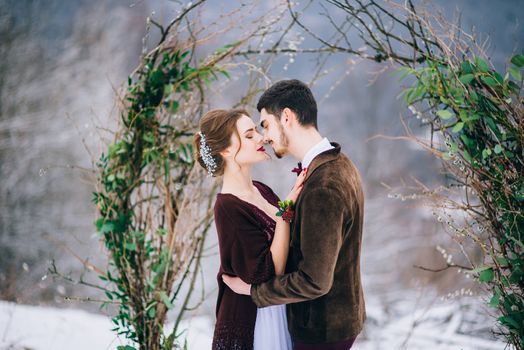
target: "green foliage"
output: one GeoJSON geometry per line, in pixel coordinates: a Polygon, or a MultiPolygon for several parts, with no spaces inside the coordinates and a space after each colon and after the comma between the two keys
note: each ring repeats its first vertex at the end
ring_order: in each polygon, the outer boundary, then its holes
{"type": "MultiPolygon", "coordinates": [[[[173,303],[180,289],[172,290],[173,283],[180,275],[180,268],[190,268],[179,255],[184,252],[174,250],[175,239],[173,229],[178,213],[178,207],[184,198],[174,184],[185,185],[194,166],[192,142],[192,132],[173,123],[173,114],[182,113],[181,107],[192,94],[201,94],[203,84],[213,81],[221,70],[212,66],[195,67],[191,65],[189,51],[158,48],[146,57],[134,75],[129,77],[125,97],[126,105],[121,112],[122,125],[115,140],[101,156],[97,164],[99,171],[99,191],[93,194],[93,200],[99,211],[100,217],[94,224],[110,254],[110,265],[106,274],[98,276],[108,284],[107,299],[120,305],[118,311],[112,320],[115,332],[136,343],[138,347],[120,346],[121,350],[138,349],[172,349],[176,328],[170,337],[165,337],[163,328],[167,312],[175,307],[173,303]]],[[[197,239],[188,249],[193,249],[189,257],[197,255],[203,244],[203,239],[197,239]]],[[[181,284],[188,274],[184,273],[181,284]]]]}
{"type": "Polygon", "coordinates": [[[446,141],[446,147],[441,153],[456,181],[475,191],[483,209],[470,212],[477,222],[488,229],[488,239],[479,232],[470,231],[468,235],[486,255],[489,263],[470,270],[492,293],[489,305],[498,309],[501,315],[498,320],[507,330],[508,341],[519,348],[524,347],[524,298],[522,292],[524,284],[524,116],[522,89],[522,69],[524,65],[524,56],[519,54],[511,58],[509,70],[503,74],[496,71],[482,58],[465,59],[461,62],[442,61],[433,57],[426,60],[425,65],[417,68],[403,67],[404,77],[410,76],[415,78],[415,84],[405,90],[403,97],[406,105],[419,104],[428,105],[435,115],[430,122],[446,141]]]}

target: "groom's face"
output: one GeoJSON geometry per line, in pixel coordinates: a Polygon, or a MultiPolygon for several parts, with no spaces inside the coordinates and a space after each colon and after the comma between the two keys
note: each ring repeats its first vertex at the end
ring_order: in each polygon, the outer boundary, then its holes
{"type": "Polygon", "coordinates": [[[260,116],[260,125],[263,131],[264,142],[268,144],[272,147],[276,157],[281,159],[288,151],[288,139],[286,135],[279,117],[268,113],[266,109],[262,109],[260,116]]]}

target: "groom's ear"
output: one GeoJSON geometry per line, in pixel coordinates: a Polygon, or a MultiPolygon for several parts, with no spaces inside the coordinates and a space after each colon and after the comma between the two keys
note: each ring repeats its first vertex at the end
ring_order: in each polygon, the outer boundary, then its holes
{"type": "Polygon", "coordinates": [[[297,122],[297,118],[295,112],[294,113],[291,109],[286,107],[285,109],[284,107],[282,114],[281,123],[284,124],[289,127],[297,122]]]}

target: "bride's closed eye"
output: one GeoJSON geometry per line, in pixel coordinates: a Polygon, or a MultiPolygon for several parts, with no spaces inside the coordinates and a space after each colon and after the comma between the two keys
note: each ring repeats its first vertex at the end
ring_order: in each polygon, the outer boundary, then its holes
{"type": "Polygon", "coordinates": [[[259,133],[259,131],[257,127],[253,128],[254,131],[250,131],[247,135],[246,133],[246,138],[248,139],[252,139],[253,137],[253,133],[259,133]]]}

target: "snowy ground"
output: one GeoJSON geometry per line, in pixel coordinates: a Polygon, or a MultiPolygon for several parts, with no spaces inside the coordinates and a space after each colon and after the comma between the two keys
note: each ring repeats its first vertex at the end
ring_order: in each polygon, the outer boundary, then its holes
{"type": "MultiPolygon", "coordinates": [[[[0,350],[8,350],[96,350],[115,349],[120,345],[124,345],[125,341],[114,334],[109,330],[114,326],[110,321],[109,317],[80,310],[70,309],[62,309],[22,305],[0,301],[0,350]]],[[[211,321],[208,317],[200,316],[187,321],[182,324],[182,329],[190,329],[187,338],[190,349],[211,349],[212,326],[211,321]]]]}
{"type": "MultiPolygon", "coordinates": [[[[489,329],[493,319],[486,318],[481,302],[473,298],[465,298],[461,300],[439,301],[425,307],[420,302],[415,309],[413,301],[408,298],[403,302],[398,302],[385,309],[380,299],[369,299],[366,306],[368,315],[365,329],[352,349],[361,350],[403,349],[460,350],[501,350],[506,348],[504,342],[494,339],[489,329]]],[[[124,344],[124,340],[116,337],[110,330],[112,326],[108,317],[80,310],[51,308],[23,305],[5,302],[0,302],[0,349],[25,350],[94,350],[115,349],[119,345],[124,344]]],[[[210,349],[213,324],[213,320],[206,316],[198,316],[186,321],[181,328],[188,329],[187,338],[189,349],[210,349]]]]}
{"type": "Polygon", "coordinates": [[[492,329],[494,319],[487,316],[485,307],[478,299],[472,298],[455,299],[446,301],[437,300],[433,302],[428,302],[429,298],[414,302],[410,297],[385,307],[381,299],[372,299],[365,303],[368,317],[364,331],[357,340],[354,349],[361,350],[404,349],[459,350],[503,350],[506,345],[502,339],[497,339],[493,336],[492,329]]]}

